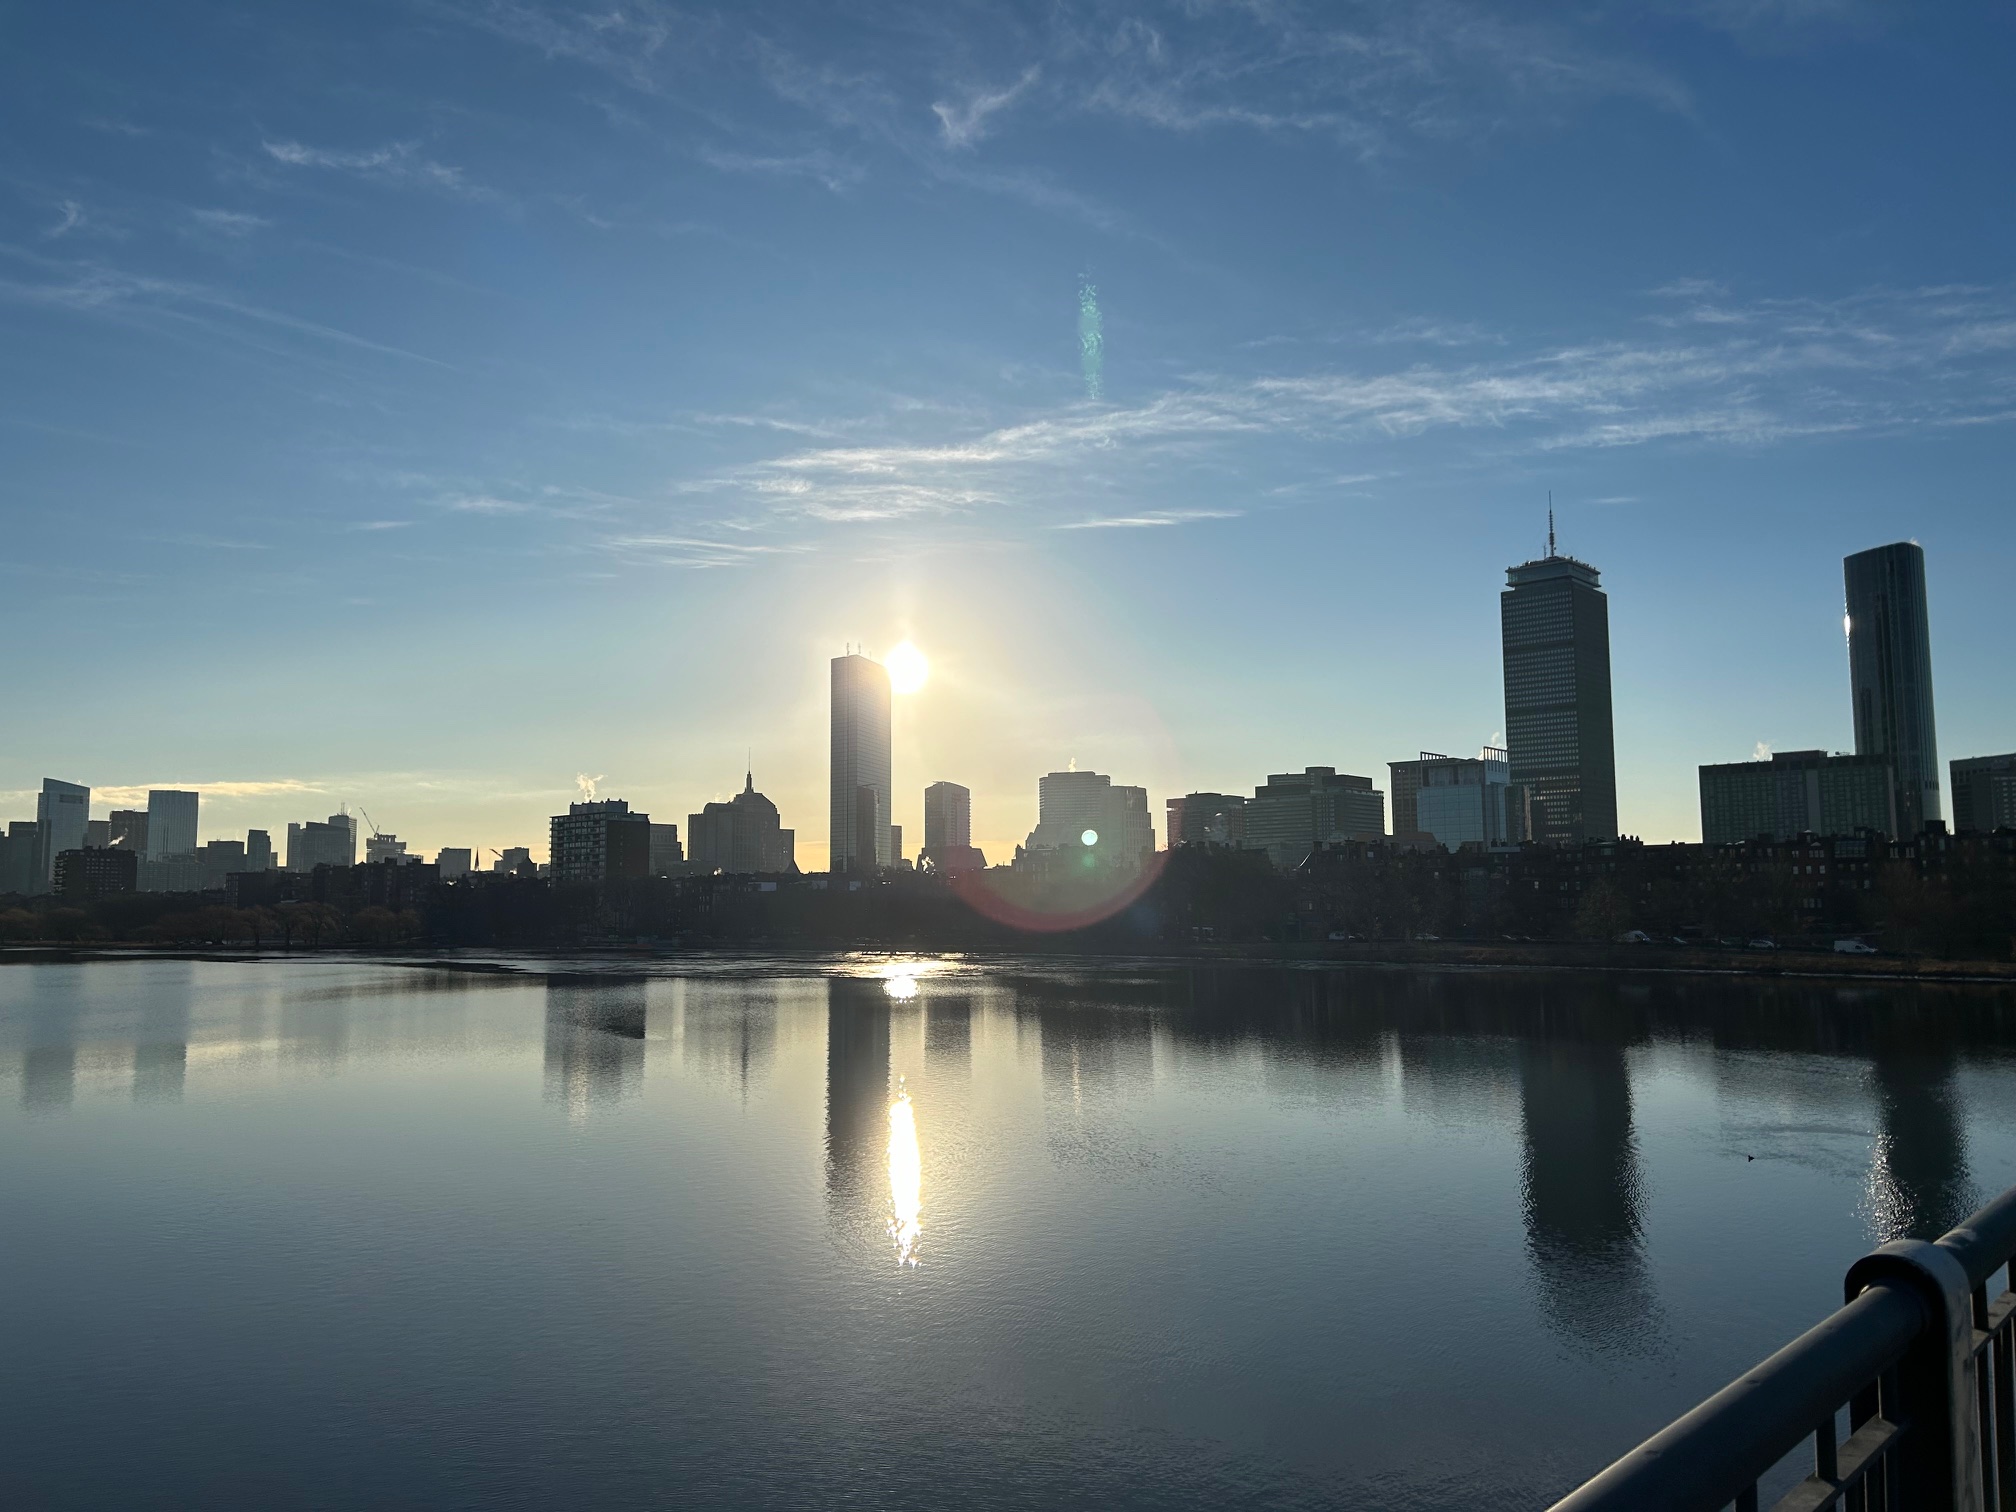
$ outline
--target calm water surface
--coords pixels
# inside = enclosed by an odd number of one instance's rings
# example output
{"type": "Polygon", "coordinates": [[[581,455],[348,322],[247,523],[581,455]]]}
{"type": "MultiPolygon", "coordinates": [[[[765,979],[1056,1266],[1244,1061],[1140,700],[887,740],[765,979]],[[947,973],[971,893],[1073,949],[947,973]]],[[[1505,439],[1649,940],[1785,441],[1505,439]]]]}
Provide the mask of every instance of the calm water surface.
{"type": "Polygon", "coordinates": [[[1897,1233],[1935,1234],[2016,1176],[2016,994],[1420,972],[1048,967],[849,959],[710,966],[651,978],[552,968],[503,978],[353,961],[0,965],[0,1422],[0,1504],[12,1506],[1137,1508],[1536,1508],[1828,1310],[1855,1254],[1897,1233]]]}

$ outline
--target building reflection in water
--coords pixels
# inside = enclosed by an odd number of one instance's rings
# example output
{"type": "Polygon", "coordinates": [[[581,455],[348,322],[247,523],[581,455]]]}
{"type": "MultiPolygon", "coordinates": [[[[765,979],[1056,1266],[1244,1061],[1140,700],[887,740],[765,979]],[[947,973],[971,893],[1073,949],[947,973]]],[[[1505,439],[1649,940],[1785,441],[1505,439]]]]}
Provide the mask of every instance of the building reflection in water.
{"type": "Polygon", "coordinates": [[[1953,1085],[1955,1056],[1941,1049],[1892,1050],[1879,1046],[1872,1065],[1880,1124],[1872,1160],[1868,1207],[1872,1229],[1883,1240],[1905,1237],[1933,1240],[1961,1222],[1976,1205],[1968,1168],[1962,1110],[1953,1085]]]}
{"type": "Polygon", "coordinates": [[[924,1047],[927,1060],[934,1066],[949,1069],[971,1063],[973,1000],[971,996],[948,994],[929,999],[926,1014],[924,1047]]]}
{"type": "Polygon", "coordinates": [[[38,970],[22,1060],[21,1102],[26,1109],[45,1111],[68,1108],[75,1098],[77,1074],[77,1037],[80,1020],[87,1008],[81,989],[84,974],[59,968],[42,970],[38,970]]]}
{"type": "Polygon", "coordinates": [[[1556,1335],[1571,1345],[1602,1354],[1645,1354],[1659,1349],[1661,1328],[1657,1302],[1645,1262],[1641,1216],[1642,1193],[1626,1056],[1622,1044],[1549,1036],[1522,1041],[1519,1056],[1523,1133],[1523,1203],[1529,1253],[1539,1289],[1541,1307],[1556,1335]]]}
{"type": "Polygon", "coordinates": [[[746,1101],[752,1082],[761,1082],[776,1055],[780,1002],[791,1007],[801,984],[769,982],[711,984],[707,992],[685,992],[683,983],[669,983],[678,1010],[677,1019],[681,1064],[709,1077],[733,1083],[746,1101]]]}
{"type": "Polygon", "coordinates": [[[584,1119],[591,1108],[636,1095],[641,1086],[646,1038],[646,979],[585,974],[547,978],[545,1068],[546,1099],[564,1104],[572,1121],[584,1119]]]}
{"type": "Polygon", "coordinates": [[[186,963],[162,963],[182,966],[185,980],[179,991],[153,990],[143,996],[132,1053],[133,1075],[131,1095],[135,1102],[178,1102],[184,1094],[187,1066],[191,992],[186,963]]]}
{"type": "Polygon", "coordinates": [[[881,979],[833,978],[827,980],[827,1100],[826,1165],[829,1211],[834,1222],[849,1227],[879,1226],[887,1195],[886,1159],[890,1134],[890,998],[881,979]]]}

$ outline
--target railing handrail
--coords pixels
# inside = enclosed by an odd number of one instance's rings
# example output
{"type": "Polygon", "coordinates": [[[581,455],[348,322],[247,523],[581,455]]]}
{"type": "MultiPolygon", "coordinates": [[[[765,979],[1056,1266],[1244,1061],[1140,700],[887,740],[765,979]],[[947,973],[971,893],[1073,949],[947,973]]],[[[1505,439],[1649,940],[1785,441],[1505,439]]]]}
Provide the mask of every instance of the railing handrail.
{"type": "MultiPolygon", "coordinates": [[[[1551,1512],[1704,1512],[1734,1504],[1754,1506],[1757,1481],[1816,1432],[1825,1435],[1831,1461],[1835,1415],[1853,1399],[1872,1400],[1873,1385],[1907,1358],[1925,1362],[1927,1349],[1952,1358],[1954,1380],[1970,1400],[1932,1403],[1898,1421],[1894,1408],[1885,1408],[1895,1431],[1928,1430],[1941,1420],[1970,1424],[1979,1408],[1971,1390],[1980,1338],[1966,1312],[1955,1264],[1981,1306],[1980,1289],[2016,1256],[2016,1187],[1980,1208],[1933,1245],[1891,1244],[1860,1260],[1850,1272],[1851,1301],[1557,1502],[1551,1512]],[[1925,1284],[1933,1272],[1945,1278],[1945,1290],[1925,1284]]],[[[1978,1457],[1980,1447],[1963,1433],[1950,1450],[1955,1461],[1978,1457]]],[[[1913,1456],[1923,1456],[1932,1446],[1913,1438],[1913,1456]]],[[[1979,1507],[1979,1499],[1961,1494],[1957,1501],[1979,1507]]]]}

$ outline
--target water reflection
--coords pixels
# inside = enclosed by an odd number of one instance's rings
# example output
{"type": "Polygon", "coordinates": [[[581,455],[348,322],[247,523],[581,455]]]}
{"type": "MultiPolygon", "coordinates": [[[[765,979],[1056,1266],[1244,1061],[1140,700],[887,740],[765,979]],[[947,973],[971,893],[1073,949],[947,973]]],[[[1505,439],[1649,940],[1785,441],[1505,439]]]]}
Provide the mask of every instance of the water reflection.
{"type": "Polygon", "coordinates": [[[1969,1177],[1962,1114],[1953,1088],[1955,1057],[1942,1051],[1911,1049],[1880,1055],[1873,1063],[1880,1127],[1871,1168],[1869,1205],[1871,1220],[1883,1237],[1937,1238],[1967,1216],[1977,1202],[1969,1177]]]}
{"type": "Polygon", "coordinates": [[[827,981],[827,1108],[826,1161],[829,1202],[836,1221],[880,1208],[879,1169],[887,1145],[890,1090],[890,1000],[880,980],[835,977],[827,981]]]}
{"type": "Polygon", "coordinates": [[[900,1087],[889,1109],[888,1169],[892,1211],[887,1225],[899,1266],[917,1264],[916,1250],[921,1231],[921,1159],[914,1110],[907,1088],[900,1087]]]}
{"type": "Polygon", "coordinates": [[[547,1100],[564,1104],[571,1120],[584,1119],[592,1108],[636,1095],[641,1086],[647,1018],[647,979],[585,975],[548,977],[546,984],[545,1084],[547,1100]]]}

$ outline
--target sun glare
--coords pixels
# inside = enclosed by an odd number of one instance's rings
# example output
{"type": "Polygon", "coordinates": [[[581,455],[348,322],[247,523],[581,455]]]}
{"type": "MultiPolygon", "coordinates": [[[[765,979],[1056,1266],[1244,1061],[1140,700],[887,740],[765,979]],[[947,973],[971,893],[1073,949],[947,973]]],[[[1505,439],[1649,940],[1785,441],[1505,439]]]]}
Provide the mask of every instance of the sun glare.
{"type": "Polygon", "coordinates": [[[912,642],[905,640],[893,648],[887,655],[885,662],[893,691],[898,694],[910,694],[919,691],[928,681],[930,667],[928,659],[912,642]]]}

